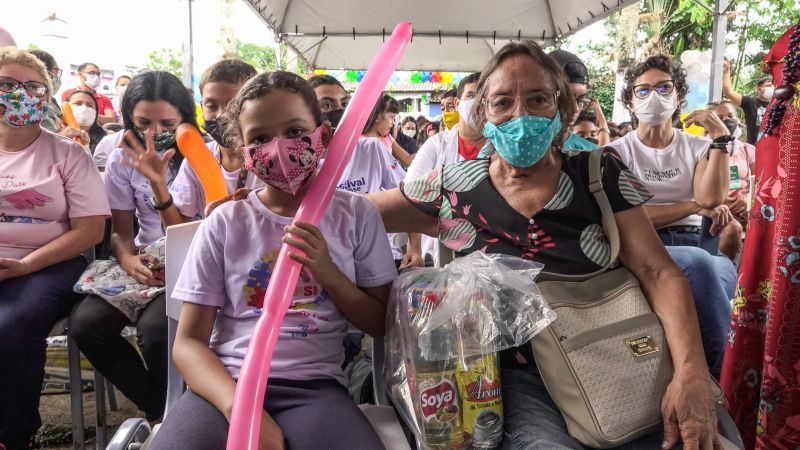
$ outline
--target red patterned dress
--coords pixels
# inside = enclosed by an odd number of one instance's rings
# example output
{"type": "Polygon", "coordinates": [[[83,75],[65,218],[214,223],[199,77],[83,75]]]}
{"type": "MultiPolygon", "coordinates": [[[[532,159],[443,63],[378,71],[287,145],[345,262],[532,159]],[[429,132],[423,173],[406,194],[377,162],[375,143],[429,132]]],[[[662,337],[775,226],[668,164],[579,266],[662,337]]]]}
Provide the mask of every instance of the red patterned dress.
{"type": "Polygon", "coordinates": [[[748,449],[783,450],[800,448],[800,23],[785,33],[775,44],[764,60],[764,71],[772,75],[775,85],[779,87],[762,123],[762,136],[757,143],[755,192],[734,305],[730,332],[724,360],[721,379],[729,409],[741,432],[748,449]]]}

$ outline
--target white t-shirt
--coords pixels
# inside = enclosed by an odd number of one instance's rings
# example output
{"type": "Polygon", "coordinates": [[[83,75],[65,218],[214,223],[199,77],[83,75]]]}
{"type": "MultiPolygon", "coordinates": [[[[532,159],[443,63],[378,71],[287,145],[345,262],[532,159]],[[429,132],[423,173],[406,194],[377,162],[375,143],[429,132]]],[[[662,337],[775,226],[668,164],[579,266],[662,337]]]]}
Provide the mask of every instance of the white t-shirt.
{"type": "MultiPolygon", "coordinates": [[[[172,296],[182,301],[220,308],[209,345],[234,378],[238,376],[254,327],[262,310],[260,306],[280,248],[285,226],[290,224],[294,218],[277,215],[261,202],[254,191],[245,200],[229,202],[216,209],[201,225],[194,239],[172,296]]],[[[346,319],[327,294],[304,270],[300,275],[291,306],[282,322],[271,365],[270,377],[296,380],[335,379],[344,385],[345,377],[341,367],[344,357],[342,341],[347,331],[346,319]]],[[[332,261],[353,283],[362,288],[376,287],[391,283],[397,274],[385,237],[385,230],[377,209],[363,196],[336,191],[319,227],[326,238],[332,261]]]]}
{"type": "MultiPolygon", "coordinates": [[[[609,144],[618,151],[623,161],[638,178],[643,181],[653,196],[648,205],[664,205],[692,201],[694,197],[694,173],[699,162],[706,157],[711,142],[708,138],[691,135],[674,128],[674,135],[671,143],[663,149],[649,147],[642,143],[635,130],[627,134],[622,138],[609,144]]],[[[700,226],[703,218],[698,215],[691,215],[666,226],[700,226]]]]}
{"type": "MultiPolygon", "coordinates": [[[[358,141],[350,160],[344,170],[338,184],[337,189],[362,194],[367,194],[373,192],[397,188],[405,176],[405,172],[398,161],[392,157],[391,153],[382,142],[381,138],[373,137],[361,137],[358,141]]],[[[403,252],[398,243],[397,233],[390,233],[388,237],[394,258],[398,260],[403,258],[403,252]]]]}
{"type": "Polygon", "coordinates": [[[106,166],[109,156],[115,149],[119,148],[124,136],[125,131],[124,129],[114,133],[103,137],[96,147],[92,157],[97,167],[102,168],[106,166]]]}
{"type": "MultiPolygon", "coordinates": [[[[197,217],[202,217],[206,203],[203,186],[188,161],[184,160],[181,165],[177,175],[170,187],[170,191],[175,205],[182,215],[192,218],[197,217]]],[[[223,176],[230,194],[235,192],[241,169],[230,172],[221,166],[223,176]]],[[[264,182],[251,173],[247,173],[243,188],[254,190],[265,186],[264,182]]],[[[206,144],[216,159],[221,151],[216,142],[212,141],[206,144]]]]}
{"type": "MultiPolygon", "coordinates": [[[[456,164],[464,160],[458,150],[458,124],[451,129],[441,132],[426,140],[416,154],[408,169],[404,182],[408,183],[424,176],[437,167],[456,164]]],[[[431,255],[434,265],[438,266],[438,239],[422,234],[421,239],[421,250],[423,258],[427,255],[431,255]]]]}
{"type": "MultiPolygon", "coordinates": [[[[151,244],[163,236],[164,232],[159,214],[153,207],[150,200],[153,194],[149,181],[140,173],[122,162],[123,149],[117,147],[109,157],[106,165],[104,181],[111,210],[135,211],[139,226],[139,232],[135,238],[135,247],[141,248],[151,244]]],[[[173,175],[172,171],[167,169],[167,186],[172,183],[173,175]]]]}

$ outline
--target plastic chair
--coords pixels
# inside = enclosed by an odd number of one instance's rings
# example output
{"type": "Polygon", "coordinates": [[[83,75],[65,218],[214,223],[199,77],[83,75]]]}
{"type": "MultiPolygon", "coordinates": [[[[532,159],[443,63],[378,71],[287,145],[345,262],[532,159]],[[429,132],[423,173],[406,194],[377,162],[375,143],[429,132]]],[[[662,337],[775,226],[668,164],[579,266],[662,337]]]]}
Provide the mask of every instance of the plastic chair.
{"type": "MultiPolygon", "coordinates": [[[[72,423],[72,433],[73,449],[85,450],[85,426],[83,410],[82,381],[80,361],[80,352],[74,339],[67,337],[69,387],[70,393],[70,407],[72,423]]],[[[98,450],[105,448],[107,437],[107,423],[106,400],[111,411],[119,410],[115,388],[111,383],[107,383],[105,379],[99,372],[95,371],[94,376],[95,410],[96,446],[98,450]]],[[[65,317],[54,325],[48,336],[57,336],[66,335],[69,324],[69,318],[65,317]]],[[[95,247],[84,252],[85,257],[91,264],[95,259],[95,247]]]]}

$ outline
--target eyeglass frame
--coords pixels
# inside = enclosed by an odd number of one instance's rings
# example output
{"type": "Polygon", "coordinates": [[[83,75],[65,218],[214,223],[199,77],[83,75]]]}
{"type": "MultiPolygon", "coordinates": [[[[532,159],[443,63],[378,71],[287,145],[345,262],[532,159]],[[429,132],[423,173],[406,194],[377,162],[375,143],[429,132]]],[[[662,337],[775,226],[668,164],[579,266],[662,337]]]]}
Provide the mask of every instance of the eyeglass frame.
{"type": "Polygon", "coordinates": [[[37,97],[44,98],[47,96],[48,90],[47,85],[43,83],[33,80],[23,82],[11,77],[5,76],[0,76],[0,86],[8,82],[2,80],[10,80],[14,83],[14,87],[10,90],[0,89],[0,92],[6,93],[10,93],[14,92],[20,88],[20,87],[24,88],[26,92],[37,97]],[[43,89],[43,92],[40,94],[35,92],[28,84],[35,83],[35,89],[43,89]]]}
{"type": "MultiPolygon", "coordinates": [[[[485,110],[486,115],[497,118],[501,118],[510,115],[517,107],[517,100],[523,96],[518,95],[514,96],[506,95],[496,95],[492,96],[488,96],[482,100],[485,110]],[[499,98],[497,97],[513,98],[514,103],[509,112],[510,113],[496,114],[490,112],[489,100],[493,98],[499,98]]],[[[525,103],[525,109],[527,113],[531,114],[551,112],[553,110],[558,110],[558,98],[562,95],[560,91],[539,90],[532,93],[550,93],[553,97],[553,103],[552,110],[546,111],[532,111],[525,103]]]]}
{"type": "Polygon", "coordinates": [[[675,91],[675,84],[674,80],[670,79],[668,80],[663,80],[653,85],[646,83],[639,84],[632,87],[632,95],[636,98],[640,99],[644,99],[650,96],[654,91],[658,94],[663,96],[667,96],[671,94],[675,91]],[[657,91],[656,88],[664,83],[671,83],[672,87],[669,92],[663,93],[657,91]],[[637,95],[637,88],[643,86],[647,86],[651,89],[646,95],[642,96],[637,95]]]}

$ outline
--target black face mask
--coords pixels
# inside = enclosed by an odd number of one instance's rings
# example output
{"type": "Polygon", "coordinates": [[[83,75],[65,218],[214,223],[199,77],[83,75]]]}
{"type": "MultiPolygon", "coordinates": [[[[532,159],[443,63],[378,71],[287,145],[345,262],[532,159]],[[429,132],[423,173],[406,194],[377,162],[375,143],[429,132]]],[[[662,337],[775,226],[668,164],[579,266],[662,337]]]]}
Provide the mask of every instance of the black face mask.
{"type": "Polygon", "coordinates": [[[727,119],[723,121],[723,122],[731,135],[733,135],[738,126],[738,121],[735,119],[727,119]]]}
{"type": "Polygon", "coordinates": [[[585,139],[589,141],[596,145],[600,144],[599,143],[599,139],[590,137],[585,139]]]}
{"type": "Polygon", "coordinates": [[[218,118],[212,120],[208,120],[204,121],[203,126],[209,136],[220,145],[227,148],[224,137],[223,131],[223,127],[218,118]]]}
{"type": "Polygon", "coordinates": [[[344,109],[340,109],[325,113],[322,114],[323,121],[329,121],[331,125],[332,130],[335,130],[338,126],[344,113],[344,109]]]}

